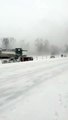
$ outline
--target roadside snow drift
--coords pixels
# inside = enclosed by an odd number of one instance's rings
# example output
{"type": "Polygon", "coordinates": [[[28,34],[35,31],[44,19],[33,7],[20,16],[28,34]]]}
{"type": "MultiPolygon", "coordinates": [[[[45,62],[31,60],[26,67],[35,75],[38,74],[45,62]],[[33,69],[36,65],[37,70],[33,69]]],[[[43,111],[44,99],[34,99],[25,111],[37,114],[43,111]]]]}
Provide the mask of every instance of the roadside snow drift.
{"type": "Polygon", "coordinates": [[[49,59],[37,60],[28,62],[4,64],[0,64],[0,120],[68,120],[68,58],[56,58],[54,59],[49,59]]]}

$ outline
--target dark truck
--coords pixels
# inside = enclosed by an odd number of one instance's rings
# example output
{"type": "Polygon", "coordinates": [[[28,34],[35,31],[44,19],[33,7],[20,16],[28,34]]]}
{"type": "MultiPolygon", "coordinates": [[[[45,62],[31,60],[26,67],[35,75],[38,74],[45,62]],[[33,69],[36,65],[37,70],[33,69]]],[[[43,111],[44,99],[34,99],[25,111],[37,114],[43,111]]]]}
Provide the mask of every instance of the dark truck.
{"type": "Polygon", "coordinates": [[[32,61],[33,59],[34,58],[23,54],[24,51],[28,51],[26,50],[21,49],[23,48],[16,48],[14,49],[0,49],[0,59],[9,59],[10,63],[12,60],[13,62],[18,60],[22,62],[25,61],[32,61]]]}

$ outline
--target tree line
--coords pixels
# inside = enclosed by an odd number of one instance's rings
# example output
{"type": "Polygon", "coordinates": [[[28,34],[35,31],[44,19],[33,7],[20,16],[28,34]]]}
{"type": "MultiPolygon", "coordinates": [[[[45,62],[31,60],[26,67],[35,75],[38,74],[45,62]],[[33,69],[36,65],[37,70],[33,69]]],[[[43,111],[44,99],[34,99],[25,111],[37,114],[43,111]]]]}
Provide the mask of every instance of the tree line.
{"type": "Polygon", "coordinates": [[[67,55],[68,51],[68,45],[66,44],[67,45],[63,45],[65,46],[61,48],[56,45],[50,44],[48,40],[44,39],[46,40],[40,39],[39,38],[34,41],[33,43],[29,42],[28,42],[24,40],[17,41],[16,39],[12,38],[3,38],[2,40],[1,38],[0,46],[1,48],[6,49],[12,49],[18,47],[23,48],[21,49],[25,49],[29,51],[29,54],[40,55],[59,55],[61,53],[66,53],[67,55]]]}

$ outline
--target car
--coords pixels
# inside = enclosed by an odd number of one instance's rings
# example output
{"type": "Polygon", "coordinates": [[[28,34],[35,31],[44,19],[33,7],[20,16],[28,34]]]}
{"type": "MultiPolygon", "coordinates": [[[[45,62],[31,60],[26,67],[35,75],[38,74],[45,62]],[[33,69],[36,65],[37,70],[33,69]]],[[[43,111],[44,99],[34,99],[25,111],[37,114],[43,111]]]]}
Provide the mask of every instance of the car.
{"type": "Polygon", "coordinates": [[[64,57],[67,57],[67,55],[64,55],[64,57]]]}
{"type": "Polygon", "coordinates": [[[61,57],[64,57],[63,53],[62,55],[61,53],[61,57]]]}
{"type": "Polygon", "coordinates": [[[55,56],[53,55],[51,55],[50,58],[55,58],[55,56]]]}

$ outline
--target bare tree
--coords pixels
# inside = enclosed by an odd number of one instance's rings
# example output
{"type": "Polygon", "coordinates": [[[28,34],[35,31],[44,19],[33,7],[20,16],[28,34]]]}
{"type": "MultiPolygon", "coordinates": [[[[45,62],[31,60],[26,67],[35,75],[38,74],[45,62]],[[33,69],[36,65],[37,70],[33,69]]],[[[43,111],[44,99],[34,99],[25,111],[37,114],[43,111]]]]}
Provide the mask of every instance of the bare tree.
{"type": "Polygon", "coordinates": [[[35,41],[35,45],[37,53],[37,54],[42,55],[43,51],[43,40],[41,39],[36,39],[35,41]]]}
{"type": "Polygon", "coordinates": [[[10,49],[17,47],[16,46],[16,44],[17,42],[15,38],[11,37],[12,38],[9,38],[10,49]]]}
{"type": "Polygon", "coordinates": [[[49,49],[50,49],[49,45],[49,41],[47,40],[40,39],[36,39],[35,44],[36,49],[38,54],[41,55],[45,55],[49,54],[49,49]]]}
{"type": "Polygon", "coordinates": [[[46,55],[50,53],[50,45],[48,40],[44,40],[43,45],[43,53],[46,55]]]}
{"type": "Polygon", "coordinates": [[[58,55],[60,52],[60,50],[57,46],[53,45],[52,44],[51,48],[50,52],[51,50],[51,55],[58,55]]]}
{"type": "Polygon", "coordinates": [[[2,48],[7,49],[9,48],[9,39],[7,38],[3,38],[2,43],[2,48]]]}
{"type": "Polygon", "coordinates": [[[65,45],[64,48],[64,53],[68,53],[68,45],[65,45]]]}
{"type": "Polygon", "coordinates": [[[15,47],[15,42],[16,42],[14,38],[3,38],[2,41],[2,46],[1,44],[2,48],[7,49],[11,49],[15,47]]]}

